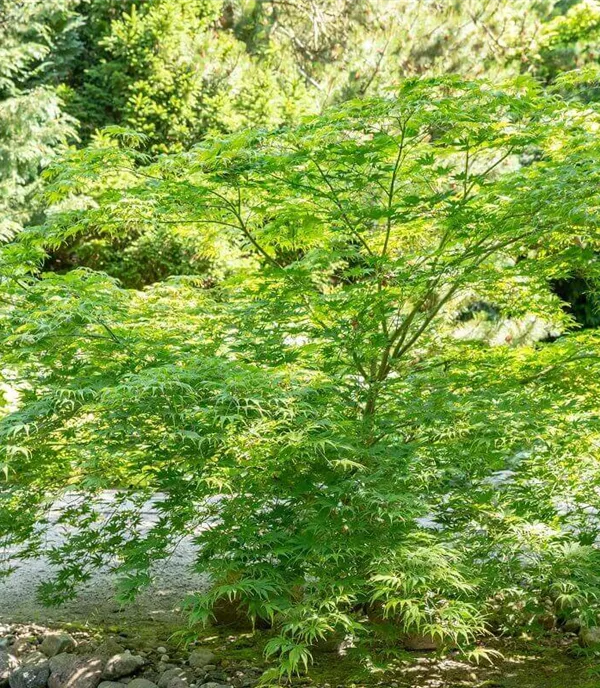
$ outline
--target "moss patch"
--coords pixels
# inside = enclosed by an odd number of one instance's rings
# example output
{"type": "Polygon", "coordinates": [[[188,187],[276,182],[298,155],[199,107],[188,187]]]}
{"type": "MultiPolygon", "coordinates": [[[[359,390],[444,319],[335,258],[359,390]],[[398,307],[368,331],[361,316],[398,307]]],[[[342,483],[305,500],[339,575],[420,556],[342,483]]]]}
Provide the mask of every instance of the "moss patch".
{"type": "MultiPolygon", "coordinates": [[[[576,638],[555,632],[541,636],[498,640],[489,643],[488,648],[502,652],[503,658],[475,665],[452,653],[414,653],[386,647],[382,640],[373,640],[371,644],[348,649],[342,655],[338,652],[316,652],[309,675],[292,678],[291,685],[309,685],[318,688],[369,688],[379,686],[394,688],[600,688],[600,659],[593,654],[582,652],[578,647],[576,638]]],[[[155,650],[159,646],[165,646],[173,662],[185,660],[193,643],[211,647],[218,655],[225,670],[251,666],[266,669],[273,665],[264,659],[263,648],[271,634],[262,631],[252,632],[210,628],[199,631],[191,631],[175,624],[145,623],[140,625],[98,626],[92,627],[81,624],[62,625],[64,628],[84,630],[98,638],[109,635],[129,649],[155,650]]]]}

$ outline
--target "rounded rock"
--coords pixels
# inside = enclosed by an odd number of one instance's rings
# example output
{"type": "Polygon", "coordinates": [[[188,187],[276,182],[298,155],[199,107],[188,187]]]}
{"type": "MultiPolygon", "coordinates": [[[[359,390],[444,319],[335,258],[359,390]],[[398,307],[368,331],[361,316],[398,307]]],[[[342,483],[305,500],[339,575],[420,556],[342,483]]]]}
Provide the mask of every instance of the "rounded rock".
{"type": "Polygon", "coordinates": [[[97,688],[101,681],[104,662],[101,657],[80,657],[72,655],[65,654],[58,655],[50,660],[51,673],[48,682],[48,688],[97,688]]]}
{"type": "Polygon", "coordinates": [[[581,628],[579,635],[579,643],[582,647],[587,648],[596,648],[600,647],[600,627],[593,626],[588,628],[581,628]]]}
{"type": "Polygon", "coordinates": [[[50,668],[48,660],[43,654],[35,652],[25,657],[22,665],[10,674],[9,681],[10,688],[45,688],[50,674],[50,668]]]}
{"type": "Polygon", "coordinates": [[[158,688],[156,683],[144,678],[135,678],[128,684],[130,688],[158,688]]]}
{"type": "Polygon", "coordinates": [[[103,678],[110,681],[124,677],[129,676],[143,666],[145,662],[143,658],[137,655],[132,655],[129,651],[124,652],[110,657],[106,663],[103,674],[103,678]]]}
{"type": "Polygon", "coordinates": [[[11,651],[15,656],[20,657],[29,653],[33,650],[33,646],[31,642],[27,639],[23,638],[15,639],[11,647],[11,651]]]}
{"type": "Polygon", "coordinates": [[[111,657],[125,652],[125,648],[111,638],[108,638],[101,643],[96,649],[94,653],[96,655],[103,658],[108,659],[111,657]]]}
{"type": "Polygon", "coordinates": [[[187,681],[180,677],[176,676],[171,679],[167,685],[167,688],[189,688],[189,685],[187,681]]]}
{"type": "Polygon", "coordinates": [[[49,688],[60,688],[78,660],[76,656],[65,653],[61,653],[49,659],[50,673],[51,671],[48,681],[49,688]]]}
{"type": "Polygon", "coordinates": [[[203,668],[207,665],[213,665],[215,660],[215,656],[213,652],[205,648],[199,648],[190,653],[189,658],[189,665],[193,668],[203,668]]]}
{"type": "Polygon", "coordinates": [[[178,667],[174,667],[176,668],[168,669],[163,672],[158,682],[158,688],[168,688],[168,687],[173,678],[178,678],[185,682],[187,686],[191,681],[192,677],[183,669],[178,667]]]}
{"type": "Polygon", "coordinates": [[[581,631],[581,620],[578,618],[572,618],[566,620],[562,628],[563,632],[577,634],[581,631]]]}
{"type": "Polygon", "coordinates": [[[412,633],[404,636],[402,643],[404,648],[410,651],[433,651],[439,649],[441,644],[440,640],[428,634],[412,633]]]}
{"type": "Polygon", "coordinates": [[[45,655],[50,658],[62,653],[65,653],[74,650],[77,644],[73,637],[67,633],[61,632],[46,633],[40,646],[40,651],[45,655]]]}

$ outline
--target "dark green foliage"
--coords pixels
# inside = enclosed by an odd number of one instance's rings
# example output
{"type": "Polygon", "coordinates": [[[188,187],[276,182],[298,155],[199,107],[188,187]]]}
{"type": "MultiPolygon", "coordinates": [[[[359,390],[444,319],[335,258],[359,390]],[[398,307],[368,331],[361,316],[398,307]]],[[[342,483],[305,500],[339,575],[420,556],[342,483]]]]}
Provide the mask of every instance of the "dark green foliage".
{"type": "Polygon", "coordinates": [[[600,45],[600,4],[594,1],[585,0],[569,7],[564,14],[559,14],[545,25],[539,43],[539,52],[534,63],[537,75],[550,82],[554,81],[560,74],[598,62],[600,45]]]}
{"type": "Polygon", "coordinates": [[[76,22],[73,8],[75,3],[71,0],[17,2],[16,0],[6,0],[0,7],[0,242],[12,236],[38,209],[31,197],[37,189],[40,170],[54,157],[64,149],[68,138],[73,136],[73,122],[62,110],[62,104],[53,85],[62,69],[66,56],[60,52],[53,52],[58,46],[69,46],[76,22]]]}
{"type": "Polygon", "coordinates": [[[82,63],[67,82],[69,109],[81,121],[83,134],[86,140],[98,129],[110,124],[120,124],[132,127],[147,135],[148,147],[155,153],[189,146],[200,139],[211,129],[230,129],[257,123],[272,125],[287,121],[310,108],[310,102],[298,77],[266,57],[258,61],[247,53],[245,45],[223,26],[226,9],[220,0],[153,0],[143,3],[113,4],[95,0],[82,8],[82,63]]]}
{"type": "Polygon", "coordinates": [[[584,327],[598,327],[600,324],[600,303],[598,300],[598,292],[597,288],[594,284],[582,277],[576,276],[574,277],[558,280],[553,285],[553,291],[565,302],[565,306],[572,314],[576,321],[584,327]]]}

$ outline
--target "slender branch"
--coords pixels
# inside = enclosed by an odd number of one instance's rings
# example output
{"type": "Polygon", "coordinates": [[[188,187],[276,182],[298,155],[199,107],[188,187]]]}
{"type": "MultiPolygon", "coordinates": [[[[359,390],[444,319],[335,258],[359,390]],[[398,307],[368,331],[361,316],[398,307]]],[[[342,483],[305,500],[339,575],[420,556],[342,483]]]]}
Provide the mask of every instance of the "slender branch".
{"type": "Polygon", "coordinates": [[[238,220],[238,225],[233,224],[230,226],[240,229],[243,234],[254,247],[270,264],[279,269],[284,269],[277,261],[253,236],[241,214],[241,191],[239,185],[237,188],[238,195],[237,204],[233,202],[227,197],[213,189],[204,189],[204,190],[220,199],[225,203],[226,207],[234,216],[238,220]]]}
{"type": "Polygon", "coordinates": [[[386,255],[392,227],[392,219],[391,214],[397,176],[403,156],[406,130],[406,126],[409,118],[407,118],[402,127],[401,132],[401,137],[397,156],[394,164],[388,193],[386,231],[384,243],[381,255],[382,259],[386,255]]]}
{"type": "Polygon", "coordinates": [[[462,285],[462,279],[470,274],[490,256],[499,250],[519,241],[531,232],[527,232],[504,242],[496,243],[480,255],[479,258],[470,265],[439,302],[415,333],[406,344],[396,347],[392,354],[391,360],[396,360],[405,354],[414,344],[439,312],[440,310],[458,290],[462,285]]]}
{"type": "Polygon", "coordinates": [[[370,256],[374,255],[372,251],[360,233],[350,221],[339,199],[338,195],[329,178],[318,163],[314,158],[310,158],[317,168],[321,176],[327,185],[331,193],[335,203],[339,210],[344,221],[351,232],[353,233],[370,256]]]}
{"type": "Polygon", "coordinates": [[[468,193],[468,180],[470,157],[470,149],[468,141],[467,143],[465,157],[464,179],[463,182],[463,202],[466,201],[468,193]]]}
{"type": "Polygon", "coordinates": [[[526,385],[538,380],[556,371],[561,367],[570,363],[578,362],[582,360],[600,360],[600,355],[591,353],[587,353],[579,354],[575,353],[559,362],[555,364],[548,366],[538,373],[519,380],[521,384],[526,385]]]}
{"type": "Polygon", "coordinates": [[[391,33],[388,37],[384,46],[380,51],[379,56],[370,76],[366,83],[359,89],[360,96],[364,96],[372,84],[375,79],[381,68],[382,63],[389,46],[391,39],[391,33]]]}

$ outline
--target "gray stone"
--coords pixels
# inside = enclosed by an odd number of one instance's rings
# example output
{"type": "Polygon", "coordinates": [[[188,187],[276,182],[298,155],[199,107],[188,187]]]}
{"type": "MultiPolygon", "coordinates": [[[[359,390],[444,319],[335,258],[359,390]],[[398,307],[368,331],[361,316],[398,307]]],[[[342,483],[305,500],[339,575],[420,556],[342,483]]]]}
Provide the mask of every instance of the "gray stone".
{"type": "Polygon", "coordinates": [[[176,667],[171,669],[167,669],[161,676],[158,682],[158,688],[168,688],[170,681],[174,678],[179,678],[186,682],[189,686],[193,679],[189,672],[179,667],[176,667]]]}
{"type": "Polygon", "coordinates": [[[51,660],[51,669],[52,669],[48,683],[49,688],[98,688],[101,681],[102,673],[104,666],[104,660],[100,657],[78,657],[71,655],[58,655],[51,660]],[[58,663],[59,656],[61,659],[58,663]],[[72,659],[64,659],[68,657],[72,659]]]}
{"type": "Polygon", "coordinates": [[[581,620],[578,618],[572,618],[566,620],[562,628],[563,632],[570,633],[576,634],[580,632],[581,628],[581,620]]]}
{"type": "Polygon", "coordinates": [[[50,668],[52,673],[59,673],[71,668],[77,661],[77,657],[71,654],[66,653],[62,653],[50,658],[49,662],[50,668]]]}
{"type": "Polygon", "coordinates": [[[109,681],[103,681],[99,684],[98,688],[123,688],[124,683],[109,681]]]}
{"type": "Polygon", "coordinates": [[[213,652],[207,649],[203,648],[199,648],[190,653],[189,658],[189,665],[194,668],[202,668],[208,665],[213,665],[215,661],[215,656],[213,652]]]}
{"type": "Polygon", "coordinates": [[[41,653],[36,652],[24,657],[22,665],[11,673],[9,679],[9,684],[10,688],[45,688],[47,682],[50,675],[50,667],[47,658],[41,653]]]}
{"type": "Polygon", "coordinates": [[[202,688],[231,688],[231,684],[221,684],[213,682],[209,682],[202,685],[202,688]]]}
{"type": "Polygon", "coordinates": [[[49,663],[51,673],[48,682],[49,688],[60,688],[68,675],[78,660],[76,656],[66,653],[62,653],[50,658],[49,663]]]}
{"type": "Polygon", "coordinates": [[[189,684],[187,680],[177,676],[171,678],[166,688],[189,688],[189,684]]]}
{"type": "Polygon", "coordinates": [[[10,675],[18,666],[18,660],[14,655],[5,650],[0,650],[0,686],[4,686],[8,681],[10,675]]]}
{"type": "Polygon", "coordinates": [[[106,663],[103,674],[103,679],[112,680],[124,677],[129,676],[142,667],[146,661],[138,655],[133,655],[128,651],[115,655],[109,658],[106,663]]]}
{"type": "Polygon", "coordinates": [[[405,649],[412,651],[431,651],[439,649],[441,643],[439,639],[426,634],[414,633],[403,636],[402,643],[405,649]]]}
{"type": "Polygon", "coordinates": [[[157,684],[145,678],[134,678],[129,684],[129,688],[157,688],[157,684]]]}
{"type": "Polygon", "coordinates": [[[108,659],[113,656],[119,654],[124,653],[125,651],[124,647],[111,638],[108,638],[99,645],[96,649],[94,653],[96,655],[103,658],[108,659]]]}
{"type": "Polygon", "coordinates": [[[588,628],[581,628],[579,635],[579,643],[582,647],[587,648],[596,648],[600,647],[600,627],[593,626],[588,628]]]}
{"type": "Polygon", "coordinates": [[[61,653],[65,653],[74,650],[76,646],[76,642],[72,636],[67,633],[61,632],[52,632],[45,635],[40,647],[40,651],[48,657],[53,657],[61,653]]]}

